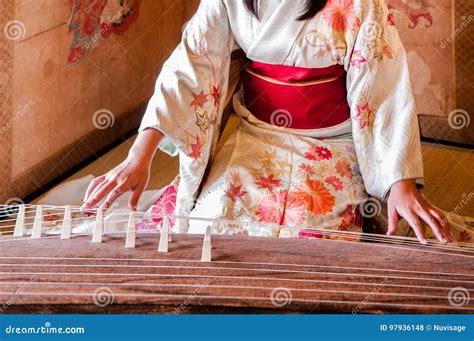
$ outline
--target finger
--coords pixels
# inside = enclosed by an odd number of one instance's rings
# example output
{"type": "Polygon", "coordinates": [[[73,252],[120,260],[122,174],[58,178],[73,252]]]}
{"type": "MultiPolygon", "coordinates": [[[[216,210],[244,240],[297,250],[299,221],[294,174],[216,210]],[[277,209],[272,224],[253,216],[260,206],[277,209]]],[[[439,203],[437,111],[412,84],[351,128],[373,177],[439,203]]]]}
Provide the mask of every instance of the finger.
{"type": "Polygon", "coordinates": [[[429,226],[438,240],[442,243],[447,243],[449,240],[446,234],[444,229],[439,223],[437,219],[432,215],[431,215],[429,211],[424,209],[419,210],[417,213],[422,220],[429,226]]]}
{"type": "Polygon", "coordinates": [[[428,243],[424,235],[422,226],[420,221],[416,214],[415,214],[411,212],[407,212],[403,217],[408,223],[414,231],[417,237],[420,242],[421,243],[425,245],[428,244],[428,243]]]}
{"type": "Polygon", "coordinates": [[[453,241],[453,237],[450,226],[448,220],[442,212],[438,209],[433,207],[433,208],[430,209],[430,213],[435,217],[444,229],[448,238],[449,238],[449,241],[453,241]]]}
{"type": "Polygon", "coordinates": [[[113,190],[113,189],[116,185],[115,181],[109,181],[111,182],[104,183],[99,190],[96,191],[91,197],[86,204],[88,208],[89,207],[95,207],[109,192],[113,190]]]}
{"type": "Polygon", "coordinates": [[[110,191],[106,198],[101,206],[104,210],[108,209],[113,203],[129,189],[126,186],[122,185],[118,185],[110,191]]]}
{"type": "Polygon", "coordinates": [[[139,200],[144,191],[145,187],[144,185],[139,185],[141,186],[138,186],[133,190],[132,191],[128,204],[129,209],[132,211],[136,211],[139,200]]]}
{"type": "Polygon", "coordinates": [[[83,202],[86,202],[89,198],[91,194],[97,186],[103,182],[105,178],[105,176],[103,175],[92,180],[87,189],[84,197],[83,202]]]}
{"type": "Polygon", "coordinates": [[[106,179],[97,185],[89,196],[88,200],[83,204],[83,206],[87,207],[91,207],[94,205],[91,203],[92,197],[93,199],[96,195],[98,193],[107,185],[112,181],[106,179]]]}
{"type": "Polygon", "coordinates": [[[387,235],[389,235],[390,236],[395,234],[397,230],[398,226],[398,213],[395,207],[393,206],[389,206],[388,209],[388,230],[387,235]]]}

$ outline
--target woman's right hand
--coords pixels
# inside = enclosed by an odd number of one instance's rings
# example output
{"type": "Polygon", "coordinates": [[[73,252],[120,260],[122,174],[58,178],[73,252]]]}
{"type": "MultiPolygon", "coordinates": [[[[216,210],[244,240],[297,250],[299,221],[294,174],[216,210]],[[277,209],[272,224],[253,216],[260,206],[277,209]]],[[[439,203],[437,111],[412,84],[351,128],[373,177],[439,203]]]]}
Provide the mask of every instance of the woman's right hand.
{"type": "Polygon", "coordinates": [[[107,173],[96,178],[90,183],[85,195],[83,209],[93,208],[105,198],[101,207],[105,209],[109,208],[113,202],[126,192],[131,191],[131,195],[128,204],[129,210],[136,210],[137,205],[140,197],[144,191],[148,183],[150,176],[150,164],[145,163],[128,157],[126,160],[107,173]]]}
{"type": "Polygon", "coordinates": [[[150,173],[151,163],[162,135],[160,132],[154,129],[148,129],[141,132],[138,136],[130,150],[128,157],[124,161],[107,173],[96,178],[91,182],[86,192],[82,209],[94,208],[103,201],[101,206],[104,210],[110,207],[114,201],[118,199],[124,193],[131,191],[131,195],[128,204],[129,210],[136,210],[138,202],[148,183],[150,178],[150,173]]]}

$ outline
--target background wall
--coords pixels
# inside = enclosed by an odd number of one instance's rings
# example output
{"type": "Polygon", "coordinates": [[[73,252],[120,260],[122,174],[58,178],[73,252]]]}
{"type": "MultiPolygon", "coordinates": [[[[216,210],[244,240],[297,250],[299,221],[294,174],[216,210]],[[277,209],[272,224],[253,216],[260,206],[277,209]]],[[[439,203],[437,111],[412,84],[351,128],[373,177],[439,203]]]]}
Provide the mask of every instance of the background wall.
{"type": "MultiPolygon", "coordinates": [[[[84,58],[74,64],[68,63],[69,49],[75,33],[69,31],[68,22],[74,5],[92,6],[117,5],[120,0],[0,0],[0,27],[5,28],[0,41],[1,98],[0,137],[0,203],[12,198],[22,198],[36,191],[41,191],[43,186],[71,168],[137,127],[144,106],[152,93],[154,82],[164,62],[179,41],[183,24],[192,13],[198,1],[176,0],[140,0],[139,16],[122,35],[111,34],[105,39],[97,39],[97,43],[84,58]]],[[[83,13],[78,13],[78,18],[83,22],[86,29],[92,27],[91,18],[83,13]]]]}
{"type": "MultiPolygon", "coordinates": [[[[105,39],[99,39],[92,50],[77,63],[67,63],[75,32],[69,32],[68,22],[74,4],[117,5],[120,0],[0,0],[0,27],[5,28],[0,34],[0,203],[41,192],[47,184],[80,163],[93,157],[105,147],[136,129],[148,99],[152,94],[154,82],[165,60],[179,41],[183,24],[195,11],[200,0],[140,0],[139,16],[122,35],[111,34],[105,39]]],[[[472,39],[474,26],[474,4],[469,0],[413,0],[387,0],[394,21],[407,48],[423,136],[431,139],[470,144],[474,143],[473,124],[470,124],[470,113],[474,112],[473,91],[474,80],[472,39]]]]}

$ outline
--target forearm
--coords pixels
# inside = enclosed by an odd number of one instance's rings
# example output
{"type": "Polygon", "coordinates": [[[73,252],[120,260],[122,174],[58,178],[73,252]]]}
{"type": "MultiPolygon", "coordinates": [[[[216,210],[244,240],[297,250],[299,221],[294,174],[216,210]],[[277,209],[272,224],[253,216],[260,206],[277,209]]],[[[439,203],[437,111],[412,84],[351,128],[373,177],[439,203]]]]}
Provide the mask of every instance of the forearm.
{"type": "Polygon", "coordinates": [[[151,162],[157,150],[159,144],[163,136],[161,132],[155,129],[150,128],[144,130],[139,133],[137,137],[129,151],[128,158],[136,161],[151,162]]]}

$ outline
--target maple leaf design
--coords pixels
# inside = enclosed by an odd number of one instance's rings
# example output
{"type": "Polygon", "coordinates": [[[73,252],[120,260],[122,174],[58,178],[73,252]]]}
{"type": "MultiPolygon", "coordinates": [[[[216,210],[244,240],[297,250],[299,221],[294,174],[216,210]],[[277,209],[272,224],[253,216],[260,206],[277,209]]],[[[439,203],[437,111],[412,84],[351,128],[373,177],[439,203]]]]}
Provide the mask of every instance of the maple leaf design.
{"type": "Polygon", "coordinates": [[[188,155],[191,157],[196,160],[197,159],[200,157],[202,150],[202,144],[199,136],[196,136],[196,142],[192,144],[191,145],[192,152],[188,155]]]}
{"type": "Polygon", "coordinates": [[[209,120],[207,111],[200,113],[197,110],[195,113],[196,124],[200,129],[202,133],[205,133],[206,131],[209,127],[210,122],[209,120]]]}
{"type": "Polygon", "coordinates": [[[360,129],[362,129],[366,127],[373,127],[375,116],[374,111],[369,107],[369,103],[368,102],[363,105],[357,105],[357,111],[355,116],[357,121],[359,122],[360,129]]]}
{"type": "Polygon", "coordinates": [[[259,180],[255,182],[256,186],[257,184],[259,188],[265,188],[271,191],[276,187],[280,186],[281,184],[281,180],[275,179],[274,180],[274,175],[268,175],[270,176],[266,177],[261,176],[259,180]]]}
{"type": "Polygon", "coordinates": [[[395,58],[394,57],[393,51],[389,45],[385,44],[383,48],[384,55],[391,59],[395,58]]]}
{"type": "Polygon", "coordinates": [[[235,203],[236,201],[240,199],[247,194],[247,192],[241,190],[242,185],[236,186],[231,183],[229,188],[227,189],[225,193],[228,198],[233,202],[235,203]]]}
{"type": "Polygon", "coordinates": [[[351,66],[358,68],[360,68],[361,64],[368,61],[366,59],[362,54],[362,51],[358,50],[354,50],[354,52],[351,58],[351,66]]]}
{"type": "Polygon", "coordinates": [[[203,107],[207,100],[208,95],[202,91],[198,94],[196,94],[192,93],[193,97],[194,97],[193,101],[190,103],[190,107],[194,107],[194,110],[196,110],[201,107],[203,107]]]}
{"type": "Polygon", "coordinates": [[[387,16],[387,22],[390,24],[388,25],[395,26],[395,23],[393,15],[390,12],[387,16]]]}
{"type": "Polygon", "coordinates": [[[217,108],[219,104],[220,94],[220,86],[218,85],[213,85],[212,90],[212,94],[214,101],[214,106],[217,108]]]}

